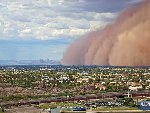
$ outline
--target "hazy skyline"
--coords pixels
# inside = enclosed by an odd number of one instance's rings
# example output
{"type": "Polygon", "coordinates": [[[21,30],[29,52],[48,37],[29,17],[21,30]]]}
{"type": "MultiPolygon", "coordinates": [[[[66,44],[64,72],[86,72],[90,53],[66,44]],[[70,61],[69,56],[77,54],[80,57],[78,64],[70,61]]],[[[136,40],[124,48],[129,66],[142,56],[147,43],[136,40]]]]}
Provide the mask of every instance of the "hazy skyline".
{"type": "Polygon", "coordinates": [[[84,34],[97,28],[103,28],[107,24],[112,21],[121,10],[129,6],[130,5],[134,5],[141,0],[0,0],[0,56],[0,60],[22,60],[27,59],[25,60],[44,59],[51,59],[58,60],[62,59],[63,54],[66,49],[70,44],[72,42],[77,38],[84,34]]]}

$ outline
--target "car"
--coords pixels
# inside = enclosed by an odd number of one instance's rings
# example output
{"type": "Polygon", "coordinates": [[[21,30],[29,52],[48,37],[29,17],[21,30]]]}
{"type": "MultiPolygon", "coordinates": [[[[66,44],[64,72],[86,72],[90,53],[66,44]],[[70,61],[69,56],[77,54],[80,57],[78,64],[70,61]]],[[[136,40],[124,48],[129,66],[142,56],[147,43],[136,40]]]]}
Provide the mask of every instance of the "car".
{"type": "Polygon", "coordinates": [[[75,107],[71,110],[76,111],[86,111],[86,108],[84,107],[75,107]]]}

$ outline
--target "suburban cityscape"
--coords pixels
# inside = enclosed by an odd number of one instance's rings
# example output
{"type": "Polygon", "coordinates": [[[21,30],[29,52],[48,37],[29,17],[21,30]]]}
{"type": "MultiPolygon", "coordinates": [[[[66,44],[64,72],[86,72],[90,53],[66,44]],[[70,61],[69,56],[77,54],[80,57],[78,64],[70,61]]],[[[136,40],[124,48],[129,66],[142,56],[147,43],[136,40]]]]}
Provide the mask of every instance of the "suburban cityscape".
{"type": "Polygon", "coordinates": [[[24,66],[0,66],[0,100],[1,112],[7,113],[11,108],[21,106],[30,106],[45,110],[60,107],[64,107],[66,108],[79,106],[82,107],[86,107],[86,109],[94,110],[109,110],[110,107],[114,107],[111,109],[116,109],[135,110],[139,110],[139,102],[146,101],[150,100],[150,67],[112,67],[88,66],[60,66],[62,65],[54,66],[35,66],[37,65],[28,66],[22,65],[24,66]]]}

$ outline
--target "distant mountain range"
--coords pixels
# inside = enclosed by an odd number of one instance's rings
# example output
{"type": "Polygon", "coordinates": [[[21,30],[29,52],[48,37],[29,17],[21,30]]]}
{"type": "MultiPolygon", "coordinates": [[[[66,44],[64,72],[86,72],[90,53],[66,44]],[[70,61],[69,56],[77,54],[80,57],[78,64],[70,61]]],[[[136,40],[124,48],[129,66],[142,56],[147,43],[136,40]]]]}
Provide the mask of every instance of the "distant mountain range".
{"type": "Polygon", "coordinates": [[[60,65],[60,61],[55,60],[51,60],[47,59],[45,60],[41,59],[39,60],[0,60],[0,65],[60,65]]]}

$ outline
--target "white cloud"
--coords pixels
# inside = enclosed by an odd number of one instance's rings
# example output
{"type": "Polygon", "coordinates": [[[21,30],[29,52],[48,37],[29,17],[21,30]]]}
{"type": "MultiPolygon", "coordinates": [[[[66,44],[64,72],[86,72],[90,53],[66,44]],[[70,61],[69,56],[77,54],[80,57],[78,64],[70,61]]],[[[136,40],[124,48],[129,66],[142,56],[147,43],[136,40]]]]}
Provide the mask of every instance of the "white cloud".
{"type": "Polygon", "coordinates": [[[97,13],[99,12],[88,11],[82,10],[82,8],[78,8],[80,4],[81,6],[86,2],[83,0],[72,0],[72,2],[68,0],[11,0],[3,1],[5,0],[0,0],[0,34],[1,38],[17,38],[15,37],[22,38],[34,38],[44,40],[55,38],[72,37],[74,38],[78,37],[91,30],[96,29],[96,28],[105,26],[109,21],[111,19],[115,17],[115,13],[107,12],[97,13]]]}
{"type": "Polygon", "coordinates": [[[60,5],[64,3],[64,0],[46,0],[48,3],[50,7],[54,4],[59,4],[60,5]]]}
{"type": "Polygon", "coordinates": [[[31,29],[25,29],[20,32],[24,33],[31,33],[31,29]]]}

